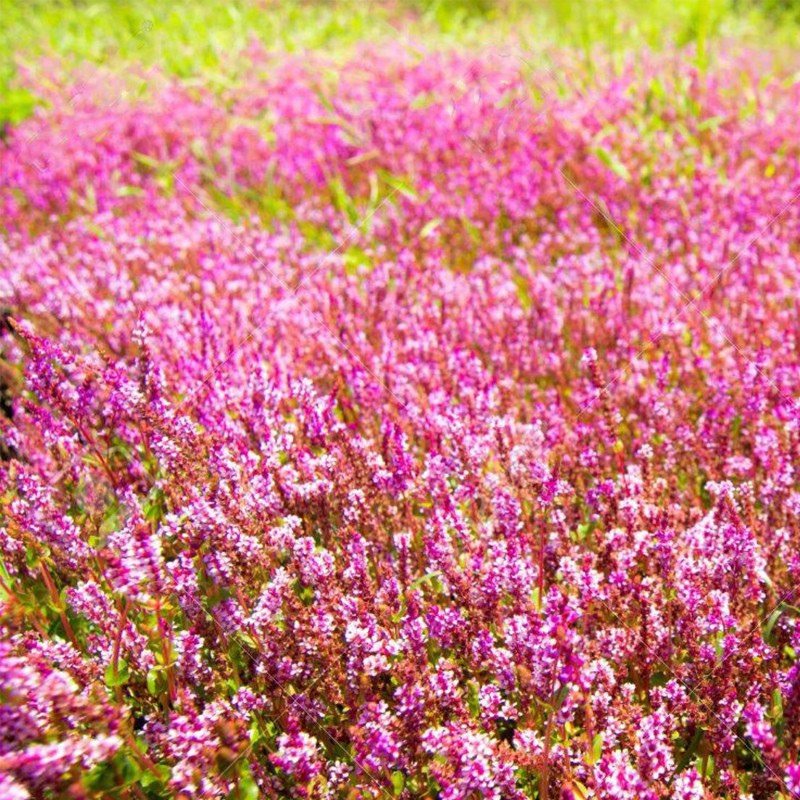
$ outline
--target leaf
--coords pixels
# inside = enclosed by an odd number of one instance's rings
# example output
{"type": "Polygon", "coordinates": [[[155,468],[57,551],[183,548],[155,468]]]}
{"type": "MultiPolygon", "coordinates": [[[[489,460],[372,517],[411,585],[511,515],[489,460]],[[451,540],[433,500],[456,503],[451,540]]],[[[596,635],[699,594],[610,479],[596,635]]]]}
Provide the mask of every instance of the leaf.
{"type": "Polygon", "coordinates": [[[113,662],[108,665],[105,672],[105,676],[106,684],[112,688],[121,686],[127,683],[130,677],[129,667],[126,661],[119,659],[115,673],[113,662]]]}
{"type": "Polygon", "coordinates": [[[773,629],[781,615],[782,615],[787,608],[781,603],[771,614],[764,629],[763,636],[764,640],[769,643],[773,629]]]}
{"type": "Polygon", "coordinates": [[[419,110],[424,109],[436,103],[437,101],[436,95],[432,92],[422,92],[414,97],[408,107],[413,110],[419,110]]]}
{"type": "Polygon", "coordinates": [[[410,585],[410,589],[412,590],[420,588],[424,583],[429,582],[433,582],[433,580],[439,577],[440,573],[437,571],[433,571],[424,575],[417,579],[410,585]]]}
{"type": "Polygon", "coordinates": [[[568,696],[570,692],[570,688],[569,684],[564,686],[563,685],[554,698],[552,706],[554,710],[558,710],[562,707],[568,696]]]}
{"type": "Polygon", "coordinates": [[[85,776],[85,785],[90,789],[96,792],[101,791],[107,791],[113,789],[116,782],[116,778],[112,766],[108,763],[101,763],[90,770],[85,776]]]}
{"type": "Polygon", "coordinates": [[[477,719],[480,713],[479,690],[477,682],[471,679],[467,684],[467,699],[466,697],[467,706],[472,717],[477,719]]]}
{"type": "Polygon", "coordinates": [[[142,771],[140,767],[133,757],[126,753],[121,753],[119,757],[118,771],[118,775],[124,784],[128,785],[139,781],[142,775],[142,771]]]}
{"type": "Polygon", "coordinates": [[[431,220],[424,225],[420,232],[420,238],[424,239],[429,237],[442,223],[442,219],[436,218],[431,220]]]}
{"type": "Polygon", "coordinates": [[[153,170],[157,170],[161,166],[161,162],[147,155],[134,150],[131,155],[134,160],[147,167],[153,170]]]}
{"type": "Polygon", "coordinates": [[[391,776],[391,780],[395,796],[401,795],[405,785],[405,777],[403,773],[399,771],[394,771],[391,776]]]}
{"type": "Polygon", "coordinates": [[[600,759],[602,755],[603,736],[602,733],[598,733],[593,737],[591,749],[590,753],[587,756],[587,762],[591,765],[597,763],[600,759]]]}
{"type": "Polygon", "coordinates": [[[588,788],[582,783],[573,779],[572,786],[577,800],[586,800],[590,797],[590,793],[588,788]]]}
{"type": "Polygon", "coordinates": [[[239,794],[242,800],[258,800],[261,796],[257,783],[251,775],[244,775],[239,782],[239,794]]]}
{"type": "Polygon", "coordinates": [[[292,588],[295,594],[307,608],[309,606],[313,603],[315,596],[314,589],[310,586],[304,585],[300,580],[296,580],[293,585],[292,588]]]}
{"type": "Polygon", "coordinates": [[[154,696],[159,697],[165,688],[165,682],[163,672],[161,667],[149,669],[146,680],[148,691],[154,696]]]}
{"type": "Polygon", "coordinates": [[[145,195],[144,190],[139,187],[131,185],[123,185],[117,189],[115,193],[117,197],[121,197],[121,198],[134,196],[136,197],[145,195]]]}
{"type": "Polygon", "coordinates": [[[17,125],[32,115],[39,101],[34,95],[24,89],[9,88],[6,84],[0,92],[0,125],[5,124],[17,125]]]}
{"type": "Polygon", "coordinates": [[[342,258],[348,274],[352,275],[357,274],[362,267],[370,267],[370,262],[369,258],[365,252],[359,248],[355,247],[351,247],[344,253],[342,258]]]}
{"type": "Polygon", "coordinates": [[[165,514],[165,496],[163,490],[156,488],[144,503],[144,511],[145,519],[150,522],[159,522],[165,514]]]}
{"type": "Polygon", "coordinates": [[[782,695],[780,689],[776,688],[773,692],[772,704],[773,708],[772,712],[774,717],[781,719],[783,715],[783,708],[784,708],[782,695]]]}
{"type": "Polygon", "coordinates": [[[350,223],[354,225],[359,221],[359,215],[352,198],[349,195],[341,179],[337,177],[330,181],[330,188],[333,198],[333,203],[340,212],[346,215],[350,223]]]}
{"type": "Polygon", "coordinates": [[[473,224],[471,220],[466,217],[461,217],[462,224],[472,240],[476,244],[480,244],[482,238],[480,230],[473,224]]]}
{"type": "Polygon", "coordinates": [[[412,200],[418,200],[418,196],[410,184],[410,183],[385,171],[380,171],[383,172],[381,176],[390,187],[401,194],[412,200]]]}
{"type": "Polygon", "coordinates": [[[631,176],[626,166],[611,152],[600,146],[595,146],[594,153],[604,165],[610,169],[616,175],[625,181],[630,183],[631,176]]]}
{"type": "Polygon", "coordinates": [[[702,120],[697,126],[697,131],[714,130],[727,118],[723,116],[714,116],[702,120]]]}
{"type": "Polygon", "coordinates": [[[122,786],[128,786],[135,783],[144,782],[144,776],[138,764],[130,754],[119,750],[112,760],[99,764],[86,774],[85,779],[87,787],[97,792],[102,792],[102,796],[115,796],[115,790],[122,786]]]}
{"type": "Polygon", "coordinates": [[[676,769],[676,773],[681,771],[690,763],[696,752],[699,746],[703,736],[703,728],[697,728],[685,751],[684,751],[679,760],[676,769]]]}
{"type": "Polygon", "coordinates": [[[157,783],[167,784],[171,776],[171,769],[166,765],[160,764],[155,766],[155,770],[158,774],[158,778],[149,771],[143,773],[140,780],[142,786],[145,788],[157,783]]]}

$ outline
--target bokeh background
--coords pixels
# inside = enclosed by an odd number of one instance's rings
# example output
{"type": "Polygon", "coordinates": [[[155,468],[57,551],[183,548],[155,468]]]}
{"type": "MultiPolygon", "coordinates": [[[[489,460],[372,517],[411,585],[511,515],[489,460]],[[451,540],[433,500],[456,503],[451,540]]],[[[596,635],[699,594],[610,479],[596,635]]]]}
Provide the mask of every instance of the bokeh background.
{"type": "Polygon", "coordinates": [[[16,123],[28,117],[43,96],[25,79],[41,59],[56,59],[68,67],[85,62],[121,66],[128,64],[151,65],[181,78],[195,77],[223,86],[249,65],[241,56],[256,41],[268,50],[299,51],[310,47],[342,52],[362,41],[396,40],[399,28],[407,37],[430,46],[475,46],[515,38],[528,52],[554,46],[576,47],[590,60],[599,52],[617,54],[644,47],[693,46],[701,59],[709,57],[709,49],[723,47],[732,39],[776,49],[791,48],[798,40],[799,3],[789,0],[604,0],[391,0],[387,2],[352,0],[232,0],[228,2],[116,2],[67,2],[0,0],[0,123],[16,123]]]}

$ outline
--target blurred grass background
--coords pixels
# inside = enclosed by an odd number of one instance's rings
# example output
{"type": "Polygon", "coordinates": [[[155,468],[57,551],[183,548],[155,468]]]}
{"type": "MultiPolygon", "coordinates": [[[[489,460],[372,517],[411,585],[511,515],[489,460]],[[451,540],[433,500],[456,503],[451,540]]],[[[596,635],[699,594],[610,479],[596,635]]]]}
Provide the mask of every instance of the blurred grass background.
{"type": "Polygon", "coordinates": [[[526,48],[559,46],[579,48],[589,54],[601,49],[614,54],[640,47],[693,46],[695,57],[706,58],[710,47],[733,38],[772,44],[796,44],[800,0],[523,0],[230,0],[219,2],[196,0],[0,0],[0,124],[15,124],[31,114],[39,99],[19,82],[20,69],[33,68],[41,58],[56,58],[67,67],[87,62],[123,68],[126,63],[156,64],[166,72],[184,78],[197,77],[224,84],[249,67],[243,52],[254,39],[270,50],[297,51],[322,48],[332,52],[344,51],[365,40],[395,39],[401,29],[410,39],[434,46],[475,46],[515,35],[526,48]]]}

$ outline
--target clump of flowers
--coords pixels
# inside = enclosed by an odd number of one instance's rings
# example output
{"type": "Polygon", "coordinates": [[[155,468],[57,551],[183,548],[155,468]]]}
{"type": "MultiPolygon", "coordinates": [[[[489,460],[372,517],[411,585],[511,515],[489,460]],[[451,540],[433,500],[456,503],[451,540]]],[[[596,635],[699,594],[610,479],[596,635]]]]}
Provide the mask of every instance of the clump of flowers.
{"type": "Polygon", "coordinates": [[[731,55],[701,71],[681,52],[599,66],[590,77],[570,53],[555,54],[559,74],[581,77],[569,86],[530,60],[492,52],[414,54],[390,49],[343,64],[271,58],[222,99],[163,79],[143,97],[112,106],[57,83],[49,107],[10,131],[0,154],[0,763],[0,796],[11,798],[378,798],[621,800],[787,798],[800,794],[800,632],[796,594],[800,585],[800,322],[797,315],[800,154],[798,86],[757,51],[731,55]]]}

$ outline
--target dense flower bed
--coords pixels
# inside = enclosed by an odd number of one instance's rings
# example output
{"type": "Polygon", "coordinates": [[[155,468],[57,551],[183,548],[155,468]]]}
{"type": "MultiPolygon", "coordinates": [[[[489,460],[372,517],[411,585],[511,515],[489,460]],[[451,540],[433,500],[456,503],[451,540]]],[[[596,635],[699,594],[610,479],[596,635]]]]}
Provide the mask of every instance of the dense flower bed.
{"type": "Polygon", "coordinates": [[[800,360],[797,241],[800,206],[800,87],[760,53],[746,52],[701,70],[682,52],[587,68],[567,53],[543,62],[510,49],[471,56],[398,51],[364,53],[350,63],[256,57],[249,81],[217,95],[152,75],[138,100],[124,90],[132,78],[88,73],[53,89],[48,108],[6,134],[0,149],[0,304],[0,528],[2,624],[0,651],[0,793],[1,797],[462,798],[759,798],[800,796],[799,550],[800,360]]]}

